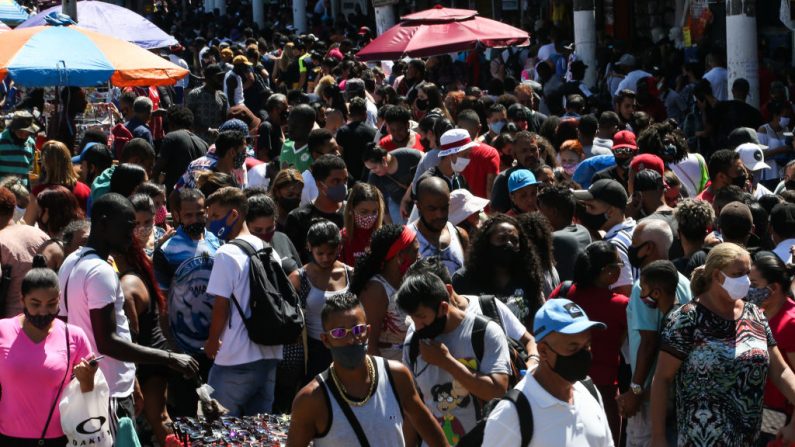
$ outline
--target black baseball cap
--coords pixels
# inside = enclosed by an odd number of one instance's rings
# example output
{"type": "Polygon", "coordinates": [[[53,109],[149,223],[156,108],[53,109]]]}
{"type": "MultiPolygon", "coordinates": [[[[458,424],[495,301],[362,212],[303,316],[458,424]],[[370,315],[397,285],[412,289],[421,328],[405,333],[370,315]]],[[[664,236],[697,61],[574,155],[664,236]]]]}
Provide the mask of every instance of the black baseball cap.
{"type": "Polygon", "coordinates": [[[92,165],[103,166],[112,164],[113,160],[113,154],[107,145],[99,143],[96,143],[84,150],[80,155],[81,161],[85,161],[92,165]]]}
{"type": "Polygon", "coordinates": [[[770,222],[771,226],[776,233],[788,233],[791,228],[795,225],[795,204],[784,202],[785,203],[780,203],[774,206],[770,214],[770,222]]]}
{"type": "Polygon", "coordinates": [[[593,183],[588,190],[580,190],[574,191],[574,197],[578,200],[582,201],[591,200],[598,200],[606,203],[609,205],[622,209],[626,208],[628,201],[628,196],[626,191],[620,183],[611,179],[602,179],[593,183]]]}

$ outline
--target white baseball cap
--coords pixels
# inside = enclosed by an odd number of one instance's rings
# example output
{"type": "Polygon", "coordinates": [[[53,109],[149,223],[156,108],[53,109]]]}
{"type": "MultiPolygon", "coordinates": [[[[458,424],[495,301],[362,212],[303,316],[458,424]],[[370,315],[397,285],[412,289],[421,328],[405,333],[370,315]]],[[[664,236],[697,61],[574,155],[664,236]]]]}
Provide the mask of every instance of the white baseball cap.
{"type": "Polygon", "coordinates": [[[738,146],[735,150],[739,155],[741,160],[747,169],[751,171],[757,171],[763,169],[768,169],[771,167],[764,162],[764,156],[760,145],[753,143],[745,143],[738,146]]]}
{"type": "Polygon", "coordinates": [[[472,140],[468,131],[464,129],[457,128],[446,131],[440,138],[440,150],[439,157],[444,157],[458,153],[470,148],[478,144],[477,142],[472,140]]]}

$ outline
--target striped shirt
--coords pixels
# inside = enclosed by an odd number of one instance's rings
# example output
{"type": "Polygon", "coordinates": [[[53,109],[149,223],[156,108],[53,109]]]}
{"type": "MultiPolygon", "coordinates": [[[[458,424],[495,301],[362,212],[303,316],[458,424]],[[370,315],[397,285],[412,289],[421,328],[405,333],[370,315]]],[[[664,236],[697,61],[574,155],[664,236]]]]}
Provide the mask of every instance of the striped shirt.
{"type": "Polygon", "coordinates": [[[27,184],[28,175],[31,169],[34,157],[35,143],[32,137],[28,137],[27,140],[20,144],[10,130],[6,128],[0,135],[0,177],[10,175],[14,175],[23,178],[27,184]]]}
{"type": "Polygon", "coordinates": [[[628,254],[628,250],[632,243],[632,237],[637,223],[631,218],[627,218],[624,222],[618,224],[611,228],[605,235],[603,240],[616,246],[618,250],[620,259],[624,263],[618,281],[610,287],[615,288],[623,286],[632,285],[638,273],[630,264],[628,254]]]}

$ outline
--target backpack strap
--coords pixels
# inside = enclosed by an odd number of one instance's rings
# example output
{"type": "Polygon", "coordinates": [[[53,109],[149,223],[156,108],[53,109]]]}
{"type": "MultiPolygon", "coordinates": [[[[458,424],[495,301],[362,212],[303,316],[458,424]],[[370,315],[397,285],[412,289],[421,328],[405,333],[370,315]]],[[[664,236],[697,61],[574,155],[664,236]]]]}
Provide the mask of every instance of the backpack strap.
{"type": "Polygon", "coordinates": [[[329,380],[330,372],[330,368],[318,375],[318,381],[325,385],[335,399],[349,423],[362,447],[371,447],[361,425],[348,404],[342,397],[339,390],[333,380],[329,380]]]}
{"type": "Polygon", "coordinates": [[[601,402],[598,392],[595,385],[590,377],[586,377],[586,378],[580,381],[580,382],[589,392],[594,398],[597,402],[601,402]]]}
{"type": "MultiPolygon", "coordinates": [[[[250,258],[256,255],[256,251],[254,247],[249,243],[241,239],[235,239],[227,243],[235,246],[239,248],[250,258]]],[[[238,311],[242,321],[246,322],[246,317],[244,312],[238,301],[232,293],[230,296],[230,298],[233,303],[238,311]]],[[[232,325],[231,318],[229,318],[229,326],[231,329],[232,325]]]]}
{"type": "Polygon", "coordinates": [[[532,439],[534,431],[534,426],[532,409],[528,400],[522,391],[514,388],[509,390],[503,398],[504,399],[510,401],[515,406],[518,417],[521,436],[521,441],[520,446],[524,447],[529,445],[532,439]]]}
{"type": "Polygon", "coordinates": [[[561,285],[557,295],[553,298],[569,298],[569,296],[570,290],[573,284],[573,281],[569,280],[565,280],[561,285]]]}
{"type": "Polygon", "coordinates": [[[64,383],[72,370],[70,342],[68,324],[64,323],[67,355],[67,362],[65,374],[61,381],[57,392],[50,409],[40,438],[39,437],[38,445],[44,445],[46,433],[51,421],[55,409],[58,404],[61,393],[63,389],[64,383]]]}
{"type": "Polygon", "coordinates": [[[484,345],[485,333],[489,320],[486,319],[480,316],[476,316],[473,325],[471,336],[472,347],[479,367],[482,361],[484,353],[484,345]]]}
{"type": "Polygon", "coordinates": [[[480,295],[479,298],[479,302],[481,309],[483,315],[498,323],[504,332],[504,327],[502,319],[496,301],[496,297],[493,295],[480,295]]]}

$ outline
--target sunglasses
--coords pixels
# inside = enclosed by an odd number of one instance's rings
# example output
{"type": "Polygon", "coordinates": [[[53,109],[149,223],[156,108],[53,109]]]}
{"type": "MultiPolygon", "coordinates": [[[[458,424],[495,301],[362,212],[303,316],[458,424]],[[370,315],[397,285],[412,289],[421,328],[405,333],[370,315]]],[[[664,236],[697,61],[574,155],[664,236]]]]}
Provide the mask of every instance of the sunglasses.
{"type": "Polygon", "coordinates": [[[359,337],[367,335],[367,324],[360,324],[350,328],[344,328],[340,327],[331,329],[332,330],[327,331],[328,335],[333,339],[342,339],[346,338],[350,333],[355,337],[359,337]]]}

